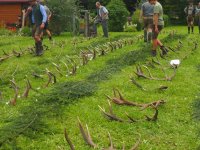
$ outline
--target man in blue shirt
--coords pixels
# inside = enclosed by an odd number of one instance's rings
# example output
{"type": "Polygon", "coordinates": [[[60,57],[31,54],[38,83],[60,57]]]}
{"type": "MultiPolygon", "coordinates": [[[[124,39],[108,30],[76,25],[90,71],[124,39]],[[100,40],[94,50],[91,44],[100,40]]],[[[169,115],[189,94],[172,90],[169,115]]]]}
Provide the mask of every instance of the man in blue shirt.
{"type": "Polygon", "coordinates": [[[100,2],[96,2],[97,14],[96,18],[95,16],[94,27],[94,31],[96,35],[97,33],[97,24],[101,23],[102,24],[103,34],[104,32],[104,37],[108,37],[108,11],[105,7],[100,4],[100,2]]]}
{"type": "Polygon", "coordinates": [[[32,23],[34,24],[32,32],[32,35],[35,41],[36,55],[37,56],[39,56],[43,54],[43,49],[41,37],[40,35],[42,34],[45,24],[47,21],[47,16],[44,6],[40,5],[36,0],[31,0],[30,3],[30,4],[32,7],[32,17],[31,15],[32,23]]]}

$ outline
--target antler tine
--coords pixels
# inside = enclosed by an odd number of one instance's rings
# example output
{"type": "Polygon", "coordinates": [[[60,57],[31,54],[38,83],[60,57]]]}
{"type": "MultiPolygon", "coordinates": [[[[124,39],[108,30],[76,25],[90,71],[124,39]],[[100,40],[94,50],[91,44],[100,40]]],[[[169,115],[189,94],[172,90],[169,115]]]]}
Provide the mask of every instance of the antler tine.
{"type": "Polygon", "coordinates": [[[113,89],[113,94],[115,98],[116,96],[116,91],[114,87],[113,89]]]}
{"type": "Polygon", "coordinates": [[[110,133],[108,131],[109,141],[110,141],[110,145],[109,149],[112,150],[114,149],[114,147],[110,133]]]}
{"type": "Polygon", "coordinates": [[[75,147],[71,141],[67,133],[66,129],[65,127],[64,132],[65,138],[70,147],[71,150],[75,150],[75,147]]]}
{"type": "Polygon", "coordinates": [[[151,73],[148,67],[144,65],[142,66],[148,71],[150,78],[154,78],[151,73]]]}
{"type": "Polygon", "coordinates": [[[130,150],[137,150],[141,141],[141,135],[139,133],[139,138],[137,142],[135,144],[130,150]]]}
{"type": "Polygon", "coordinates": [[[105,115],[108,119],[113,120],[121,122],[125,122],[120,118],[116,117],[114,114],[108,113],[104,110],[106,109],[101,108],[98,104],[98,106],[100,109],[100,110],[104,115],[104,117],[105,115]]]}
{"type": "Polygon", "coordinates": [[[153,104],[152,107],[154,107],[155,111],[155,113],[153,117],[151,118],[147,116],[145,116],[147,121],[157,121],[158,117],[158,109],[153,106],[153,104]]]}
{"type": "Polygon", "coordinates": [[[32,88],[30,82],[27,77],[26,75],[26,88],[23,94],[23,97],[27,98],[30,90],[32,88]]]}
{"type": "Polygon", "coordinates": [[[121,100],[125,100],[124,99],[122,95],[118,89],[116,87],[115,91],[118,92],[119,95],[121,100]]]}
{"type": "Polygon", "coordinates": [[[139,88],[145,91],[147,90],[141,86],[143,85],[141,85],[137,82],[135,81],[137,80],[133,79],[135,78],[130,76],[130,78],[131,82],[137,86],[139,88]]]}
{"type": "Polygon", "coordinates": [[[15,95],[13,99],[11,101],[10,99],[10,104],[15,106],[16,104],[17,99],[18,97],[19,91],[18,90],[19,88],[16,84],[14,80],[14,77],[13,79],[9,81],[11,82],[13,89],[14,87],[15,93],[15,95]]]}
{"type": "Polygon", "coordinates": [[[129,116],[129,115],[126,111],[125,113],[128,118],[130,122],[130,123],[134,123],[138,121],[129,116]]]}
{"type": "Polygon", "coordinates": [[[108,99],[109,110],[111,115],[113,115],[112,105],[111,104],[109,100],[108,99]]]}
{"type": "Polygon", "coordinates": [[[113,99],[109,96],[105,94],[105,95],[107,98],[107,99],[111,100],[113,99]]]}
{"type": "Polygon", "coordinates": [[[87,134],[85,131],[81,122],[79,118],[78,117],[79,127],[80,131],[85,142],[90,146],[94,148],[98,147],[97,146],[92,140],[90,136],[89,134],[88,136],[89,131],[87,129],[87,134]]]}

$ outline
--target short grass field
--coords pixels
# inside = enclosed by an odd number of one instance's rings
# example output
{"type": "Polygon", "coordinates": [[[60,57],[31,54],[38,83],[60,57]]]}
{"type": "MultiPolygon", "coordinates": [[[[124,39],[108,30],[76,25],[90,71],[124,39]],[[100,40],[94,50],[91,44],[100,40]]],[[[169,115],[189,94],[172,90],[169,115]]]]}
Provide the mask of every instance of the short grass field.
{"type": "Polygon", "coordinates": [[[159,55],[155,58],[152,58],[150,53],[151,45],[143,42],[142,32],[128,33],[110,33],[110,38],[105,39],[100,36],[96,38],[72,37],[69,33],[65,33],[57,37],[53,37],[53,41],[44,40],[45,50],[44,55],[40,57],[35,57],[32,53],[34,42],[31,37],[11,36],[0,36],[0,43],[0,150],[62,150],[71,149],[65,138],[64,131],[65,129],[76,150],[90,150],[94,149],[85,142],[80,132],[78,118],[81,122],[84,129],[88,126],[92,140],[97,145],[96,149],[101,149],[108,148],[110,144],[108,135],[110,134],[114,147],[118,150],[122,149],[129,150],[135,145],[138,150],[196,150],[200,149],[200,141],[199,137],[200,129],[200,58],[200,35],[196,33],[188,35],[186,27],[168,27],[163,30],[159,37],[167,47],[172,48],[164,58],[159,55]],[[107,98],[120,98],[113,95],[113,89],[118,89],[125,100],[139,104],[148,104],[160,100],[167,102],[155,108],[151,105],[143,110],[139,106],[117,105],[107,98]],[[146,67],[148,67],[154,79],[140,78],[135,74],[136,70],[140,66],[147,77],[151,77],[146,67]],[[113,115],[122,121],[111,119],[104,115],[100,108],[105,109],[105,112],[110,113],[109,108],[109,102],[112,107],[113,115]],[[174,77],[174,69],[170,64],[170,60],[179,59],[181,62],[177,69],[174,77]],[[28,96],[24,98],[24,93],[27,86],[28,79],[34,90],[30,89],[28,96]],[[16,98],[16,105],[14,106],[9,102],[16,98]],[[153,118],[156,108],[158,112],[157,119],[153,118]],[[81,56],[90,56],[94,56],[94,51],[96,55],[95,59],[81,56]],[[126,114],[134,120],[132,123],[126,114]],[[51,73],[56,76],[56,82],[54,79],[51,73]],[[150,121],[144,116],[149,116],[150,121]],[[10,57],[2,60],[2,59],[10,55],[10,57]],[[134,84],[132,78],[138,85],[134,84]],[[173,80],[167,80],[171,77],[173,80]]]}

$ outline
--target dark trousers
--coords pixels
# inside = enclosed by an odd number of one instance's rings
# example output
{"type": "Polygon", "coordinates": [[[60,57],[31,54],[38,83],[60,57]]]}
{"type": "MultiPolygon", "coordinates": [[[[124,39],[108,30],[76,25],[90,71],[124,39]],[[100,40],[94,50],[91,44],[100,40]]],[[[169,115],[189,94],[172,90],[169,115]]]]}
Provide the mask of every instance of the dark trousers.
{"type": "Polygon", "coordinates": [[[97,26],[100,22],[101,23],[104,35],[104,37],[108,37],[108,20],[96,20],[95,19],[93,28],[96,35],[97,33],[97,26]]]}

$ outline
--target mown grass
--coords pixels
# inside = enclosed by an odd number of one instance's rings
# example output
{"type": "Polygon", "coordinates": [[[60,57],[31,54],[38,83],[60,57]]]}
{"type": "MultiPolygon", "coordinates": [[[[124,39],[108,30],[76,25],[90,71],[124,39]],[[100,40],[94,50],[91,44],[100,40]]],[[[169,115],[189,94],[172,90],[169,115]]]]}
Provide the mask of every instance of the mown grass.
{"type": "MultiPolygon", "coordinates": [[[[73,45],[72,38],[67,35],[55,37],[56,43],[60,42],[65,43],[63,48],[47,41],[44,43],[52,48],[44,53],[46,54],[41,57],[34,57],[28,54],[20,58],[11,58],[0,64],[1,78],[0,90],[3,94],[3,98],[0,105],[1,109],[0,137],[1,149],[69,149],[64,137],[63,131],[65,127],[77,149],[82,150],[86,150],[90,149],[84,142],[80,134],[77,123],[77,116],[85,124],[87,123],[94,140],[99,146],[100,149],[109,145],[107,132],[111,133],[115,145],[117,149],[122,149],[123,142],[128,150],[138,140],[138,134],[141,134],[141,143],[138,149],[156,149],[154,150],[185,149],[197,149],[200,144],[198,137],[198,127],[199,123],[193,119],[193,101],[199,92],[199,85],[200,81],[197,66],[199,63],[199,47],[196,51],[191,51],[193,45],[189,40],[198,38],[198,35],[191,35],[187,37],[182,27],[176,27],[177,33],[173,38],[167,35],[169,33],[161,34],[160,38],[164,40],[167,46],[176,46],[179,40],[184,41],[184,46],[176,53],[170,52],[166,60],[159,58],[169,75],[173,72],[169,65],[169,60],[180,58],[181,63],[176,76],[171,82],[167,81],[153,81],[142,79],[135,79],[148,90],[143,92],[130,82],[129,76],[133,76],[136,64],[144,64],[151,60],[150,52],[150,46],[144,45],[142,41],[136,43],[132,46],[127,46],[105,56],[99,57],[85,66],[81,66],[78,70],[76,76],[66,77],[59,77],[51,63],[53,62],[61,64],[59,60],[66,60],[65,55],[70,55],[77,54],[81,49],[86,48],[91,44],[93,46],[106,42],[106,40],[100,38],[87,40],[83,38],[76,38],[77,42],[76,46],[73,45]],[[150,122],[142,121],[132,124],[126,123],[112,122],[103,117],[98,108],[98,104],[108,110],[108,106],[105,94],[112,96],[112,91],[113,87],[117,87],[123,94],[126,99],[137,102],[145,103],[161,99],[168,101],[165,105],[159,108],[158,122],[150,122]],[[16,71],[14,77],[21,90],[25,88],[24,78],[26,74],[30,78],[32,85],[36,88],[40,87],[41,94],[37,94],[32,91],[28,99],[19,99],[15,107],[5,104],[13,96],[13,91],[9,86],[9,80],[12,79],[12,74],[16,71]],[[34,71],[43,75],[46,67],[58,76],[58,83],[46,89],[42,86],[48,81],[46,76],[42,79],[35,79],[30,74],[34,71]],[[169,87],[166,91],[160,92],[156,90],[160,85],[165,85],[169,87]],[[187,53],[188,57],[181,59],[187,53]]],[[[150,109],[142,111],[135,107],[119,106],[113,104],[113,111],[122,118],[126,118],[125,112],[137,119],[144,119],[144,115],[151,115],[155,112],[150,109]]],[[[133,37],[138,34],[112,33],[110,41],[121,38],[133,37]]],[[[32,44],[32,39],[21,37],[21,46],[24,48],[32,44]]],[[[150,68],[154,76],[163,77],[163,74],[158,65],[156,68],[150,68]]],[[[15,42],[9,37],[4,43],[10,43],[3,46],[10,52],[14,46],[11,41],[15,42]]],[[[170,32],[170,28],[165,30],[170,32]]],[[[64,71],[64,66],[61,66],[64,71]]]]}

